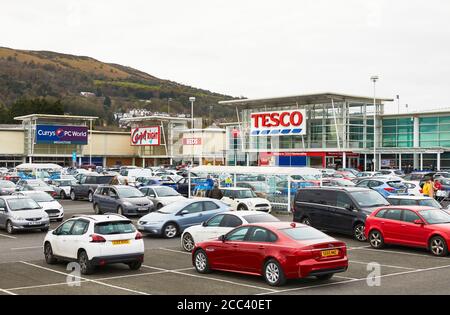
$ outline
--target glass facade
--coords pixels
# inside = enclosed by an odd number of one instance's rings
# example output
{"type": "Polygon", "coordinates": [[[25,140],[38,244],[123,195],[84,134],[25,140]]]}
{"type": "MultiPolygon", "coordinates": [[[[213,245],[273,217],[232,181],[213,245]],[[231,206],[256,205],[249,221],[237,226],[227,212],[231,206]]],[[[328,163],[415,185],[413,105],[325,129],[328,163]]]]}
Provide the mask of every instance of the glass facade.
{"type": "Polygon", "coordinates": [[[413,147],[414,123],[414,118],[401,118],[397,119],[382,119],[382,146],[387,147],[404,148],[413,147]]]}

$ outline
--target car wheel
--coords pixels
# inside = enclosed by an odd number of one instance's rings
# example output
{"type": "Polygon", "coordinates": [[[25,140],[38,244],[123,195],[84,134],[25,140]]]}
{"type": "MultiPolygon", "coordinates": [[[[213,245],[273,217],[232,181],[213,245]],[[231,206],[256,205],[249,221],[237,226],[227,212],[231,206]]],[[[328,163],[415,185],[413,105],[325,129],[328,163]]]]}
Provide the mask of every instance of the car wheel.
{"type": "Polygon", "coordinates": [[[141,268],[142,262],[140,261],[135,261],[131,263],[128,263],[128,265],[131,270],[139,270],[141,268]]]}
{"type": "Polygon", "coordinates": [[[87,275],[92,274],[94,270],[94,266],[92,264],[89,260],[86,252],[85,251],[81,251],[78,256],[78,263],[80,266],[80,270],[83,275],[87,275]]]}
{"type": "Polygon", "coordinates": [[[117,209],[117,213],[120,215],[125,215],[123,213],[123,209],[120,205],[117,209]]]}
{"type": "Polygon", "coordinates": [[[8,234],[14,234],[14,228],[11,222],[12,221],[7,221],[6,226],[6,230],[8,234]]]}
{"type": "Polygon", "coordinates": [[[265,263],[264,268],[263,274],[266,281],[269,285],[274,286],[279,286],[283,285],[286,281],[286,279],[284,275],[284,273],[280,265],[277,260],[271,259],[265,263]]]}
{"type": "Polygon", "coordinates": [[[45,260],[47,264],[55,264],[57,261],[58,260],[54,257],[51,244],[47,242],[44,247],[44,252],[45,260]]]}
{"type": "Polygon", "coordinates": [[[330,280],[332,278],[334,274],[325,274],[327,275],[322,275],[316,276],[317,279],[321,281],[322,281],[330,280]]]}
{"type": "Polygon", "coordinates": [[[61,191],[60,194],[60,199],[62,200],[66,199],[66,195],[64,191],[61,191]]]}
{"type": "Polygon", "coordinates": [[[98,204],[94,204],[94,212],[96,215],[100,215],[101,213],[101,211],[98,204]]]}
{"type": "Polygon", "coordinates": [[[307,217],[305,217],[301,219],[301,223],[308,226],[311,226],[311,223],[309,218],[307,217]]]}
{"type": "Polygon", "coordinates": [[[158,203],[156,207],[157,210],[161,209],[163,206],[161,203],[158,203]]]}
{"type": "Polygon", "coordinates": [[[163,236],[166,238],[173,238],[178,234],[178,230],[177,226],[173,223],[167,223],[163,228],[163,236]]]}
{"type": "Polygon", "coordinates": [[[71,191],[70,193],[70,197],[72,201],[76,201],[77,199],[76,195],[74,191],[71,191]]]}
{"type": "Polygon", "coordinates": [[[182,246],[185,251],[190,252],[194,249],[195,245],[194,239],[190,233],[185,233],[183,236],[182,242],[182,246]]]}
{"type": "Polygon", "coordinates": [[[200,249],[196,251],[194,257],[194,263],[196,271],[202,274],[210,273],[211,272],[209,264],[208,258],[205,251],[201,249],[200,249]]]}
{"type": "Polygon", "coordinates": [[[93,192],[89,192],[88,197],[89,202],[91,202],[92,204],[93,200],[93,192]]]}
{"type": "Polygon", "coordinates": [[[448,248],[446,242],[443,238],[439,236],[434,236],[430,241],[430,245],[429,247],[432,254],[440,257],[447,256],[448,252],[448,248]]]}
{"type": "Polygon", "coordinates": [[[376,230],[372,230],[369,234],[369,242],[372,248],[379,249],[384,247],[384,240],[382,235],[380,231],[376,230]]]}
{"type": "Polygon", "coordinates": [[[365,233],[364,235],[365,230],[365,226],[363,223],[359,223],[355,225],[353,231],[353,235],[355,239],[361,242],[365,242],[366,240],[365,233]]]}
{"type": "Polygon", "coordinates": [[[238,206],[237,209],[237,210],[241,211],[245,211],[248,210],[247,206],[246,206],[242,204],[238,206]]]}

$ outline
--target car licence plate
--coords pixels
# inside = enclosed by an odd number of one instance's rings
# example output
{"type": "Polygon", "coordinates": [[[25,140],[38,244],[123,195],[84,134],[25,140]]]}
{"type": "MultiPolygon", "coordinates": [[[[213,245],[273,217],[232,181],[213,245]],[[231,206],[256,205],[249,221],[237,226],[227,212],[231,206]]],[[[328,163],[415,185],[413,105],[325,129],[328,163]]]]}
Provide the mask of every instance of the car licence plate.
{"type": "Polygon", "coordinates": [[[146,211],[149,209],[146,207],[140,207],[139,206],[138,211],[146,211]]]}
{"type": "Polygon", "coordinates": [[[41,222],[35,221],[37,222],[29,222],[28,225],[32,226],[37,225],[41,225],[41,222]]]}
{"type": "Polygon", "coordinates": [[[130,244],[130,240],[116,240],[111,242],[113,243],[111,244],[116,245],[123,245],[130,244]]]}
{"type": "Polygon", "coordinates": [[[331,250],[327,250],[321,251],[321,256],[324,257],[328,257],[335,256],[339,255],[339,251],[338,249],[335,249],[331,250]]]}

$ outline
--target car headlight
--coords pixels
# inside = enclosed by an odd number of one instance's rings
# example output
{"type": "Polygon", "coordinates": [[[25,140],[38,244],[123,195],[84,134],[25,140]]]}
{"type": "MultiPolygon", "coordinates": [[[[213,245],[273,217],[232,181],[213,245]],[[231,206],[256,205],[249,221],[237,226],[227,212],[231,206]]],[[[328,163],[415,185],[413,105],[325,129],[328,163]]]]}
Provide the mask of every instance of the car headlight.
{"type": "Polygon", "coordinates": [[[123,205],[127,207],[131,207],[134,205],[130,202],[126,201],[122,203],[124,204],[123,205]]]}
{"type": "Polygon", "coordinates": [[[25,219],[21,217],[19,217],[13,216],[13,219],[19,221],[25,221],[25,219]]]}

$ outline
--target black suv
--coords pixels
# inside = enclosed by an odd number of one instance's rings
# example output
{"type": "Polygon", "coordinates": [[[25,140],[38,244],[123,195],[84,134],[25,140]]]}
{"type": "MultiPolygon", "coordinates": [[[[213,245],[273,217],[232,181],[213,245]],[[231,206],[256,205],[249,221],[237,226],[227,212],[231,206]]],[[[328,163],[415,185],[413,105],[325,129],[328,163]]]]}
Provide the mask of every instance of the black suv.
{"type": "Polygon", "coordinates": [[[91,202],[93,202],[93,197],[94,193],[100,184],[101,185],[110,184],[114,176],[112,175],[88,175],[86,176],[82,176],[77,184],[71,186],[70,196],[73,201],[82,198],[87,198],[91,202]]]}
{"type": "Polygon", "coordinates": [[[351,235],[356,239],[360,241],[365,241],[364,231],[365,221],[367,216],[379,207],[389,205],[388,201],[377,192],[367,188],[351,187],[318,187],[316,188],[309,188],[299,189],[295,197],[294,206],[294,221],[313,226],[315,228],[351,235]]]}

